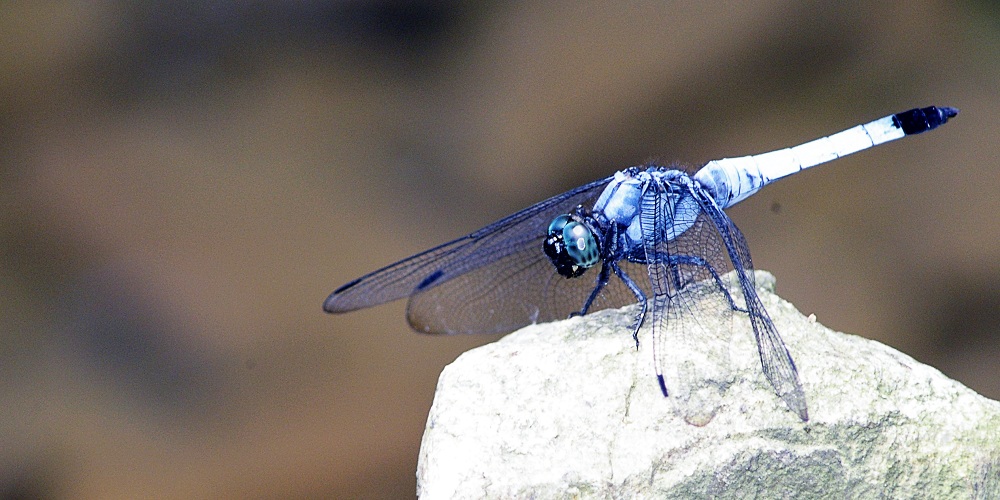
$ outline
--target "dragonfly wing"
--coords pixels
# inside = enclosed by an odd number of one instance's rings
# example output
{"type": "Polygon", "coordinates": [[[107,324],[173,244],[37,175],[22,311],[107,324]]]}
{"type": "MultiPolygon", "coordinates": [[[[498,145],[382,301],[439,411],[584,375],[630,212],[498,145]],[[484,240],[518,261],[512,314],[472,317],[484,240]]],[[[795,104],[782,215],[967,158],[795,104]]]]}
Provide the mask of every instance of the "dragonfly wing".
{"type": "Polygon", "coordinates": [[[548,225],[558,214],[569,213],[576,205],[591,205],[611,178],[605,178],[548,199],[463,237],[413,256],[352,281],[333,292],[323,305],[326,312],[341,313],[409,297],[408,318],[414,330],[430,333],[494,333],[507,332],[534,322],[563,318],[581,306],[595,284],[596,271],[572,280],[558,275],[543,253],[542,246],[548,225]]]}
{"type": "Polygon", "coordinates": [[[745,238],[728,216],[706,195],[701,201],[703,209],[709,216],[718,230],[739,280],[754,333],[763,371],[779,397],[804,421],[809,420],[805,396],[793,361],[785,345],[756,292],[752,263],[745,238]]]}
{"type": "MultiPolygon", "coordinates": [[[[490,266],[481,266],[463,273],[450,280],[411,296],[407,310],[407,319],[416,331],[431,333],[504,333],[535,323],[564,319],[581,308],[596,285],[599,271],[595,268],[576,278],[567,278],[559,275],[542,250],[543,237],[539,236],[522,245],[516,251],[495,259],[490,266]]],[[[626,301],[602,301],[599,307],[592,307],[591,311],[606,307],[625,305],[626,301]]],[[[634,302],[635,298],[629,293],[616,295],[634,302]]],[[[601,295],[607,295],[614,290],[606,290],[601,295]]]]}
{"type": "Polygon", "coordinates": [[[644,246],[653,293],[652,320],[654,359],[661,387],[671,398],[682,417],[692,425],[704,425],[712,419],[721,405],[723,394],[731,381],[731,369],[728,355],[735,307],[722,276],[727,270],[719,234],[706,214],[702,213],[688,192],[682,195],[688,199],[672,206],[663,203],[661,194],[650,189],[641,207],[647,213],[639,220],[643,224],[644,246]],[[677,227],[688,227],[678,235],[677,227]]]}

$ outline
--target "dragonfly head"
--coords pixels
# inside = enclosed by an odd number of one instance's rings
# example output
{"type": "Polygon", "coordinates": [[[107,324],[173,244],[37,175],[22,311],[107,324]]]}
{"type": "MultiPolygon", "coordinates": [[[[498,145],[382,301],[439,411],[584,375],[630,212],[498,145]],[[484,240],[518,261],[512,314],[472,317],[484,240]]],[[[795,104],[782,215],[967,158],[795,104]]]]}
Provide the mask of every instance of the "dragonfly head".
{"type": "Polygon", "coordinates": [[[564,214],[556,217],[549,226],[547,235],[543,246],[545,253],[549,258],[559,274],[567,278],[572,278],[580,276],[588,269],[600,261],[600,246],[593,229],[578,216],[564,214]]]}

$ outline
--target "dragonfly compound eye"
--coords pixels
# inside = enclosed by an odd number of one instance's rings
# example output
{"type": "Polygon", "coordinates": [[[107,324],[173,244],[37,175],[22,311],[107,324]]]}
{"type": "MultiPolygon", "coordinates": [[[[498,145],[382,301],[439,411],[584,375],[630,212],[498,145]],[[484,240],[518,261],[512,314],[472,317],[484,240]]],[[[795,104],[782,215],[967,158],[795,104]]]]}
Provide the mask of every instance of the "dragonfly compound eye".
{"type": "Polygon", "coordinates": [[[560,275],[568,278],[581,276],[588,268],[595,266],[600,258],[599,245],[592,231],[585,225],[575,221],[568,215],[560,215],[553,220],[548,229],[548,235],[544,243],[544,251],[557,270],[560,275]]]}

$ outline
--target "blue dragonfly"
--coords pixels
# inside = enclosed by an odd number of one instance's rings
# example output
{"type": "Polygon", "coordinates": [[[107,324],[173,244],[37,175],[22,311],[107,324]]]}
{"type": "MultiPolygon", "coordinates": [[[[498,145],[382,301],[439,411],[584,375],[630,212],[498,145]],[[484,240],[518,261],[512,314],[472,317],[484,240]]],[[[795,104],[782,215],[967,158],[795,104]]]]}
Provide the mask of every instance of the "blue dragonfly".
{"type": "Polygon", "coordinates": [[[794,362],[756,292],[753,267],[746,240],[724,210],[782,177],[883,143],[936,128],[959,114],[956,108],[931,106],[898,113],[790,148],[756,155],[710,161],[692,175],[679,170],[655,165],[632,167],[542,201],[463,237],[428,250],[348,282],[331,293],[324,303],[325,312],[342,313],[408,297],[407,320],[415,331],[430,333],[505,333],[532,324],[629,304],[639,303],[631,332],[638,348],[639,329],[650,320],[656,378],[665,397],[668,392],[664,375],[670,361],[661,346],[668,335],[701,328],[700,316],[738,313],[749,318],[764,374],[779,398],[804,421],[809,420],[806,400],[794,362]],[[735,286],[727,284],[724,276],[735,275],[735,286]]]}

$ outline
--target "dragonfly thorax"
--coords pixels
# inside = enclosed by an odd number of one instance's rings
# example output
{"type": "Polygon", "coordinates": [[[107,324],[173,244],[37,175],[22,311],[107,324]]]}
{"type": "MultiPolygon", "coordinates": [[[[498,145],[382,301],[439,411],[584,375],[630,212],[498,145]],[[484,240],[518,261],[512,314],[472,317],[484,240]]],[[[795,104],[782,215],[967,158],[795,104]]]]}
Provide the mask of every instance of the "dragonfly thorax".
{"type": "MultiPolygon", "coordinates": [[[[700,209],[693,193],[695,182],[685,173],[679,170],[653,166],[643,169],[633,167],[616,173],[594,205],[593,213],[599,215],[598,219],[617,224],[619,228],[617,246],[626,255],[634,255],[642,248],[643,232],[643,219],[640,214],[645,200],[647,210],[658,211],[664,224],[665,238],[671,240],[679,236],[693,226],[700,209]]],[[[647,225],[657,218],[650,213],[645,220],[647,225]]]]}

